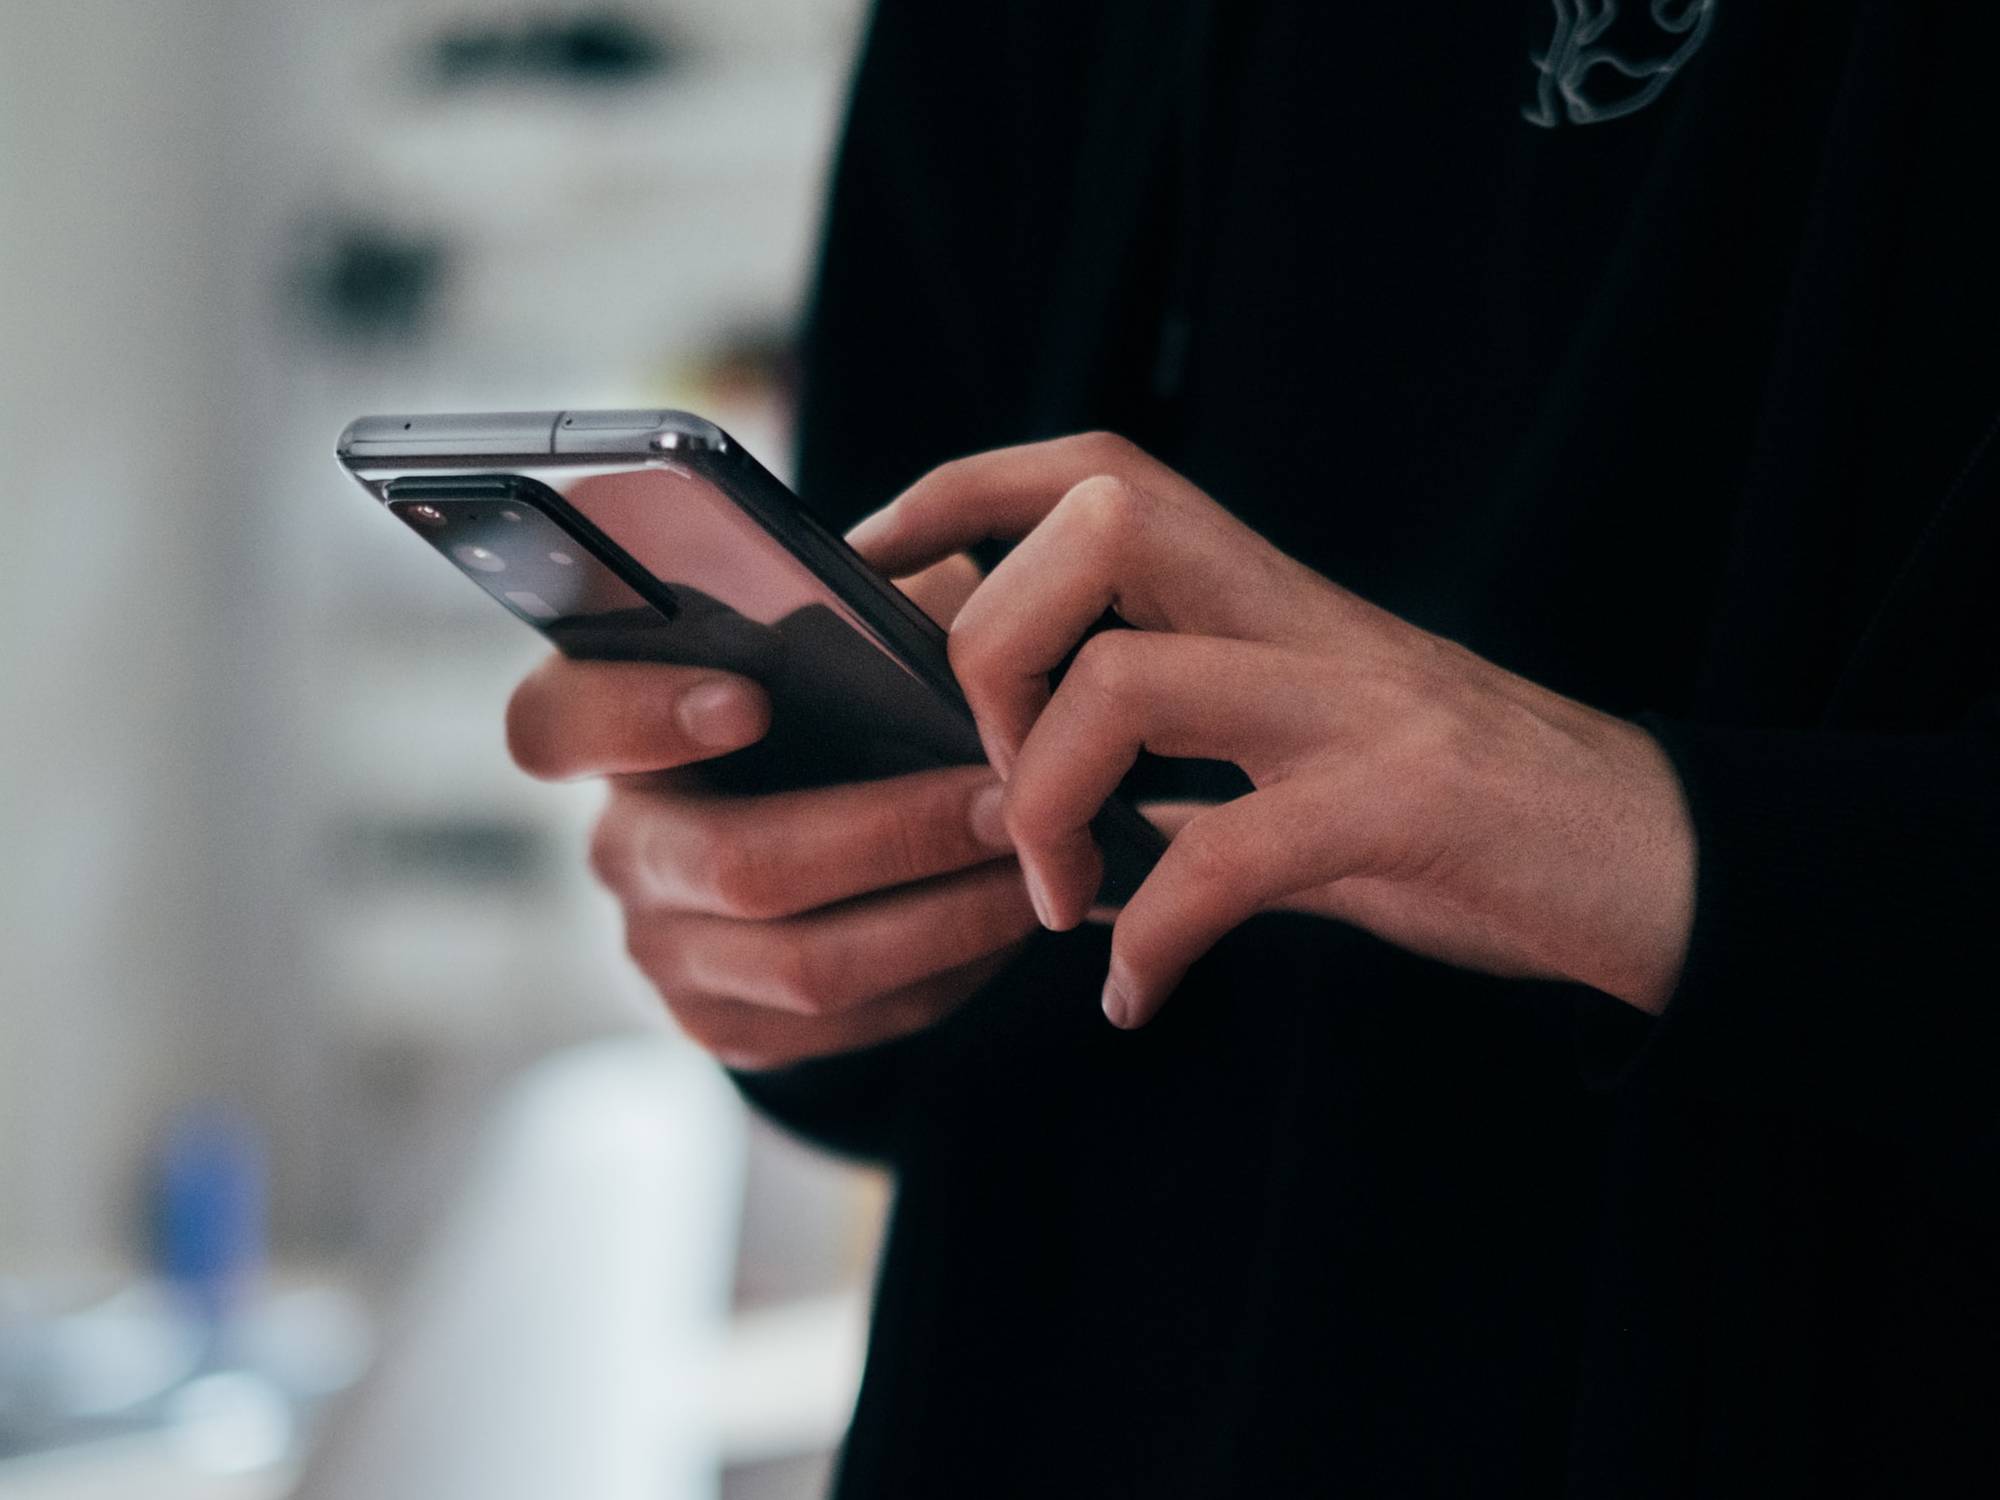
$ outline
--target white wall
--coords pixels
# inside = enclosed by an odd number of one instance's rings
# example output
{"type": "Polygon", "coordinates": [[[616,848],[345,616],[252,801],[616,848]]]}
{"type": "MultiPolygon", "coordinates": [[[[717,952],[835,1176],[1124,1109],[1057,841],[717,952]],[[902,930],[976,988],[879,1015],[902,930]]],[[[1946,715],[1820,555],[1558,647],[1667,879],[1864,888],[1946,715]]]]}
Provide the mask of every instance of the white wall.
{"type": "Polygon", "coordinates": [[[670,362],[745,316],[783,321],[802,290],[858,0],[648,0],[702,55],[672,89],[593,107],[535,98],[427,103],[395,71],[431,25],[480,10],[479,0],[6,0],[0,22],[0,1270],[116,1260],[132,1247],[137,1166],[167,1111],[185,1099],[226,1096],[251,1107],[273,1136],[281,1228],[296,1239],[346,1212],[358,1173],[382,1174],[412,1132],[365,1089],[412,1057],[464,1090],[563,1039],[655,1015],[574,855],[591,798],[529,787],[504,764],[498,708],[533,643],[456,595],[333,471],[330,442],[344,418],[368,409],[652,403],[670,362]],[[542,826],[562,856],[551,890],[473,891],[471,904],[537,954],[504,995],[464,983],[456,999],[392,952],[415,995],[353,977],[353,928],[374,915],[329,872],[341,830],[405,795],[441,808],[446,782],[483,812],[542,826]],[[431,345],[384,362],[315,349],[283,305],[288,250],[314,214],[359,205],[450,232],[459,251],[448,321],[431,345]],[[399,758],[412,737],[437,732],[428,756],[399,758]],[[505,193],[462,191],[498,171],[505,193]]]}
{"type": "Polygon", "coordinates": [[[104,1188],[121,1180],[164,1101],[188,1092],[226,1045],[218,1000],[230,981],[228,910],[238,882],[216,864],[215,797],[240,769],[215,762],[216,740],[234,710],[223,669],[233,606],[216,602],[215,507],[206,454],[230,427],[214,393],[233,389],[231,329],[240,295],[211,163],[229,150],[219,34],[235,7],[197,0],[132,5],[113,0],[12,1],[0,50],[0,452],[5,454],[4,561],[0,568],[0,1135],[0,1246],[11,1259],[87,1259],[116,1251],[131,1215],[104,1188]]]}

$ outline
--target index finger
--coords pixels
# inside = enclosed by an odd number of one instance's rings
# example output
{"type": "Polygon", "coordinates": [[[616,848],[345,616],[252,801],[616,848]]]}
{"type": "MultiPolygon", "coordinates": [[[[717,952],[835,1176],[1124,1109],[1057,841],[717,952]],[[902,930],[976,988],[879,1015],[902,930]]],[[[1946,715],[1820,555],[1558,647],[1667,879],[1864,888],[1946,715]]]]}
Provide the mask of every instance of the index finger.
{"type": "Polygon", "coordinates": [[[926,770],[877,781],[788,790],[747,797],[636,783],[616,783],[593,845],[592,866],[630,907],[677,909],[742,920],[779,919],[996,861],[1012,852],[1000,815],[1000,788],[985,765],[926,770]]]}
{"type": "Polygon", "coordinates": [[[1194,486],[1127,440],[1108,433],[1089,433],[980,453],[941,465],[849,532],[847,541],[878,569],[901,577],[984,540],[1016,540],[1030,532],[1071,488],[1091,477],[1110,475],[1164,494],[1200,495],[1194,486]]]}
{"type": "Polygon", "coordinates": [[[549,657],[516,688],[507,708],[508,749],[519,766],[537,779],[552,780],[661,771],[713,758],[760,740],[770,727],[770,703],[762,687],[746,678],[710,669],[651,663],[579,661],[557,655],[549,657]]]}

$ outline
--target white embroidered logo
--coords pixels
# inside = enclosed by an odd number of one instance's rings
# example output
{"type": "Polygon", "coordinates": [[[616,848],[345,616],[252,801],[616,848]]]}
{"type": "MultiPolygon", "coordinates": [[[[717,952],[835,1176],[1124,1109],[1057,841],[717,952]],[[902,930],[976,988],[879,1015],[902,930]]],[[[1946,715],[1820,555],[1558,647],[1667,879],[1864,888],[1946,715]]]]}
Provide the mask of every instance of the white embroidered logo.
{"type": "Polygon", "coordinates": [[[1651,25],[1632,15],[1614,38],[1605,37],[1619,19],[1620,0],[1552,0],[1555,16],[1554,32],[1546,52],[1529,57],[1538,74],[1536,104],[1523,107],[1524,117],[1533,124],[1553,129],[1565,122],[1583,126],[1633,114],[1653,101],[1701,46],[1713,21],[1717,0],[1646,0],[1651,25]],[[1635,42],[1645,49],[1642,55],[1627,55],[1635,42]]]}

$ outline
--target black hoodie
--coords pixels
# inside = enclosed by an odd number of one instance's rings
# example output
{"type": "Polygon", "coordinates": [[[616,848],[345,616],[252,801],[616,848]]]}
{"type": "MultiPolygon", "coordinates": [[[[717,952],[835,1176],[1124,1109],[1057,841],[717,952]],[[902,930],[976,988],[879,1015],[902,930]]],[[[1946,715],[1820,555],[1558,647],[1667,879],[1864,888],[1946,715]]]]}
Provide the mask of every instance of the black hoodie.
{"type": "MultiPolygon", "coordinates": [[[[910,1041],[741,1081],[753,1100],[809,1137],[893,1164],[900,1185],[841,1495],[1886,1496],[1990,1491],[2000,1343],[2000,995],[1991,955],[2000,831],[2000,236],[1993,231],[2000,15],[1939,0],[1485,0],[1438,4],[1025,0],[1000,6],[884,0],[867,45],[836,177],[807,363],[801,480],[809,501],[848,521],[950,455],[1090,426],[1122,429],[1329,577],[1552,688],[1649,725],[1683,776],[1699,836],[1698,910],[1684,980],[1657,1022],[1591,990],[1465,974],[1326,921],[1259,917],[1219,946],[1146,1031],[1118,1034],[1099,1015],[1103,931],[1045,938],[953,1019],[910,1041]]],[[[1229,789],[1229,772],[1160,764],[1153,787],[1229,789]]]]}

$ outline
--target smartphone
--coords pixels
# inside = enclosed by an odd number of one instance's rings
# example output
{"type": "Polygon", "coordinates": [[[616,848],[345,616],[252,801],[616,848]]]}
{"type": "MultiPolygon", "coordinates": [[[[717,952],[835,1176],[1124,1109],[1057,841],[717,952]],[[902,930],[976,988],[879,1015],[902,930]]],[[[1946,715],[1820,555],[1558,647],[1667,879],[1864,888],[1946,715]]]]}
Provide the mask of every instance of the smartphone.
{"type": "MultiPolygon", "coordinates": [[[[714,423],[683,411],[623,410],[362,417],[344,429],[336,449],[341,463],[399,522],[565,655],[582,659],[660,662],[725,670],[758,680],[772,699],[772,727],[762,742],[703,764],[704,773],[723,790],[757,792],[857,781],[985,760],[975,723],[948,663],[945,632],[714,423]]],[[[1105,861],[1099,904],[1122,905],[1165,849],[1163,836],[1126,801],[1114,797],[1091,824],[1105,861]]]]}

